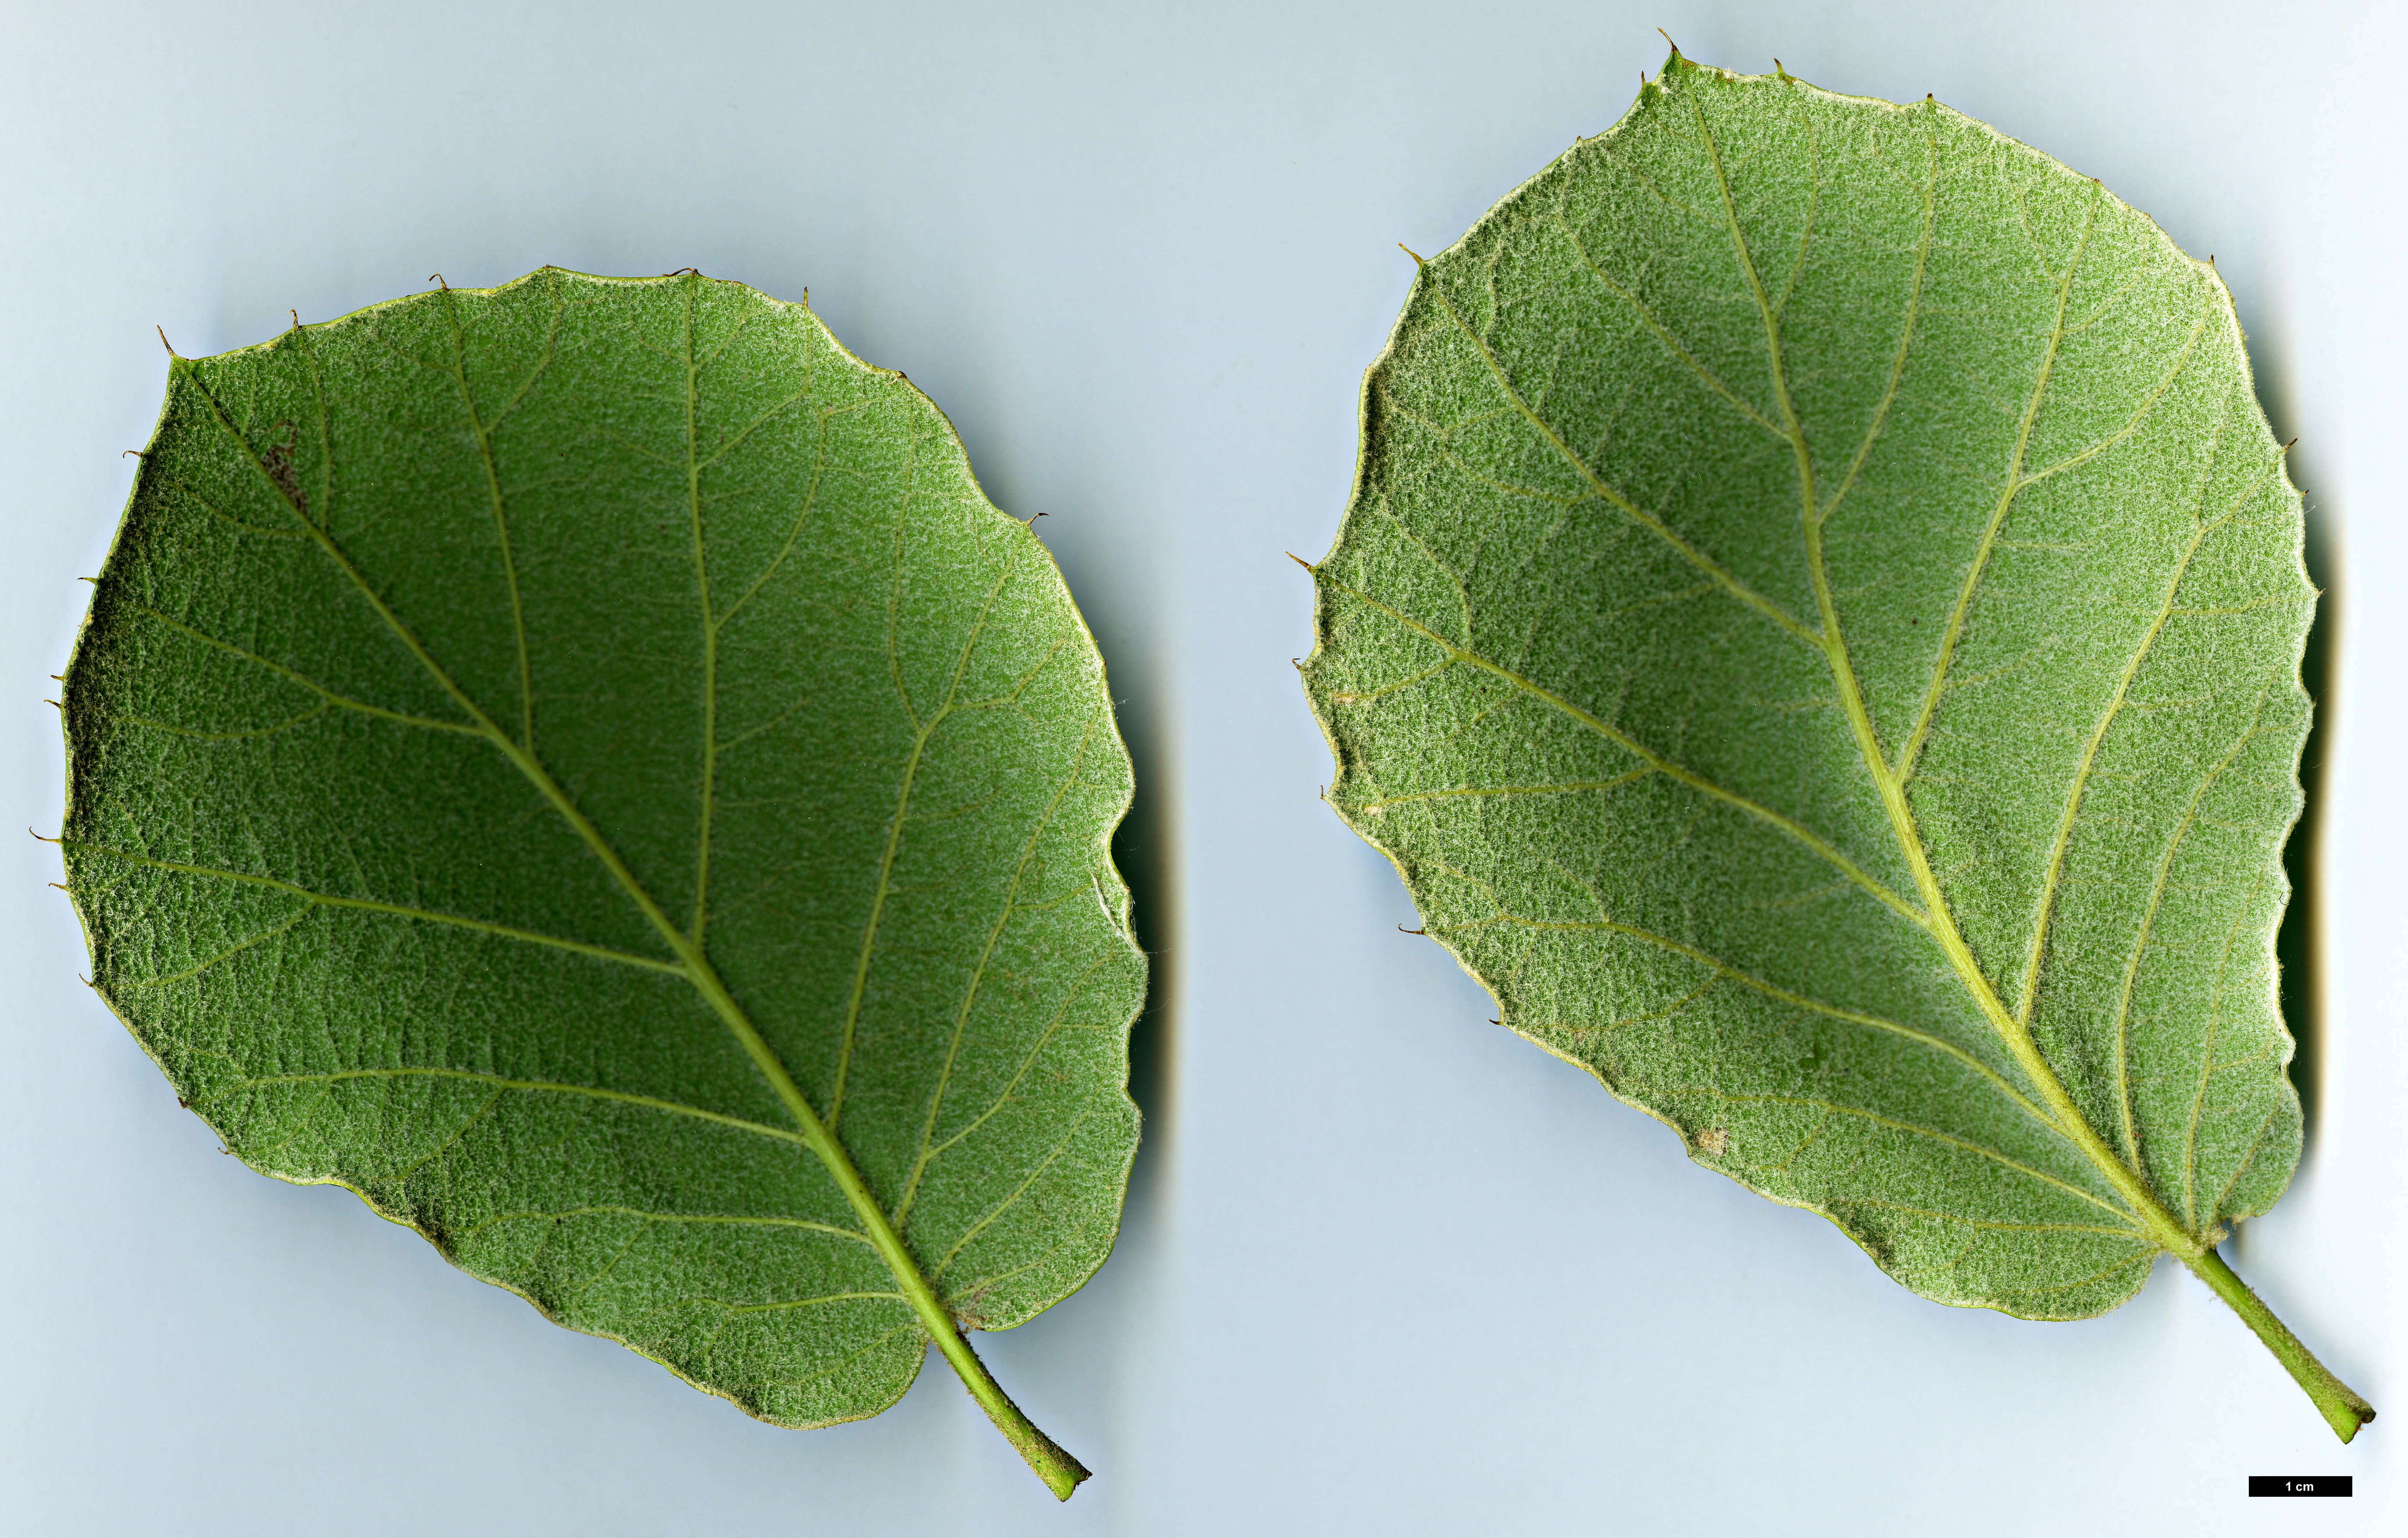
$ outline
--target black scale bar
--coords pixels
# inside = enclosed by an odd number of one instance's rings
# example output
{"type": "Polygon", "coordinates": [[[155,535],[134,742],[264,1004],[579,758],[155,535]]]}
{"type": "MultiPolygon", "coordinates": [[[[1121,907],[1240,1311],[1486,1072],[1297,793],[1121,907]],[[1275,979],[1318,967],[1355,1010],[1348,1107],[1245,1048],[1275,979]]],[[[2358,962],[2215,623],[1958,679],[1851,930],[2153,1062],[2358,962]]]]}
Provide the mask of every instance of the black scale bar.
{"type": "Polygon", "coordinates": [[[2252,1497],[2352,1497],[2354,1478],[2350,1475],[2303,1476],[2252,1475],[2248,1480],[2248,1495],[2252,1497]]]}

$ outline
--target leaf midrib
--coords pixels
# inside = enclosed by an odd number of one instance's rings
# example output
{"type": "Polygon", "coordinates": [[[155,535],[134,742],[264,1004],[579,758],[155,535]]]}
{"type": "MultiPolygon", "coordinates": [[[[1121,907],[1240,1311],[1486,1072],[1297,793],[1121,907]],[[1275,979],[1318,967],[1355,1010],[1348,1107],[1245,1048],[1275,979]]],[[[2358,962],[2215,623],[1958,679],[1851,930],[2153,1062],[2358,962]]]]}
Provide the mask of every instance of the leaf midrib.
{"type": "MultiPolygon", "coordinates": [[[[1812,459],[1788,388],[1780,323],[1738,220],[1735,194],[1701,102],[1693,92],[1686,96],[1714,171],[1732,246],[1764,325],[1771,382],[1798,465],[1807,564],[1820,615],[1823,645],[1862,760],[1875,783],[1900,853],[1907,861],[1927,911],[1926,927],[1984,1015],[2030,1079],[2058,1123],[2057,1129],[2111,1185],[2161,1248],[2195,1261],[2205,1249],[2086,1121],[2020,1018],[2009,1012],[1963,939],[1929,861],[1919,827],[1881,747],[1849,655],[1825,563],[1812,459]]],[[[2043,365],[2017,444],[2018,461],[2048,375],[2043,365]]],[[[2016,488],[2013,477],[1992,524],[2001,521],[2016,488]]],[[[2051,342],[2051,358],[2062,335],[2063,300],[2051,342]]],[[[1809,119],[1809,146],[1819,176],[1819,151],[1809,119]]],[[[2078,255],[2065,272],[2063,293],[2069,294],[2078,255]]]]}
{"type": "MultiPolygon", "coordinates": [[[[1847,650],[1822,552],[1822,525],[1856,478],[1896,393],[1910,350],[1936,212],[1937,175],[1926,191],[1926,217],[1914,283],[1885,398],[1829,507],[1817,507],[1813,461],[1788,389],[1778,315],[1739,223],[1734,193],[1703,108],[1690,95],[1700,139],[1713,165],[1725,224],[1765,330],[1771,386],[1784,425],[1774,429],[1791,445],[1799,482],[1808,571],[1821,625],[1810,627],[1606,483],[1517,390],[1494,349],[1440,284],[1429,292],[1469,340],[1511,406],[1581,475],[1590,493],[1648,528],[1737,599],[1825,654],[1865,768],[1874,780],[1893,837],[1915,881],[1922,912],[1868,875],[1801,825],[1661,757],[1550,689],[1332,576],[1331,582],[1441,646],[1449,659],[1484,669],[1602,734],[1661,772],[1780,827],[1932,937],[1987,1022],[2048,1103],[2043,1125],[2073,1145],[2122,1198],[2159,1248],[2194,1259],[2202,1247],[2088,1124],[2017,1016],[2009,1012],[1967,946],[1935,875],[1902,788],[1930,724],[1927,709],[1895,772],[1882,750],[1847,650]]],[[[2048,353],[2018,426],[2014,467],[1985,529],[1984,556],[2022,486],[2067,466],[2024,477],[2020,466],[2063,329],[2078,251],[2059,278],[2059,301],[2048,353]]],[[[1650,326],[1705,382],[1760,424],[1765,419],[1705,372],[1666,329],[1650,326]]],[[[1983,572],[1977,560],[1952,611],[1946,636],[1953,643],[1983,572]]],[[[2142,417],[2182,368],[2179,362],[2142,408],[2142,417]]],[[[2081,237],[2086,247],[2096,211],[2094,202],[2081,237]]],[[[1944,650],[1933,688],[1947,671],[1944,650]]],[[[1800,238],[1799,264],[1804,261],[1810,233],[1800,238]]],[[[1591,271],[1620,294],[1592,261],[1591,271]]]]}
{"type": "MultiPolygon", "coordinates": [[[[469,716],[481,735],[514,766],[579,836],[678,958],[679,969],[724,1024],[797,1125],[801,1141],[817,1157],[862,1224],[863,1235],[896,1276],[923,1328],[971,1384],[983,1377],[948,1311],[844,1148],[824,1123],[784,1065],[729,991],[700,944],[672,921],[610,843],[530,751],[522,747],[464,690],[380,595],[329,533],[301,509],[265,465],[189,360],[178,357],[171,363],[207,403],[213,420],[265,484],[443,691],[469,716]]],[[[319,392],[322,425],[328,415],[319,367],[306,327],[294,330],[319,392]]]]}

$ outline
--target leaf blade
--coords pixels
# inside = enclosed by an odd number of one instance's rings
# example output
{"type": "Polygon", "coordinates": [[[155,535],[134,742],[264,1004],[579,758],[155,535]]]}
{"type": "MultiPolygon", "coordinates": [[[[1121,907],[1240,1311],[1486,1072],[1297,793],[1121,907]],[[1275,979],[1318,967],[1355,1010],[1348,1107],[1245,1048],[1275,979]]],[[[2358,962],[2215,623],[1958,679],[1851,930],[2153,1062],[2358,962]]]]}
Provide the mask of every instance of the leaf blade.
{"type": "Polygon", "coordinates": [[[2271,961],[2307,703],[2296,669],[2314,599],[2299,557],[2299,503],[2259,411],[2222,284],[2095,183],[1931,102],[1903,108],[1698,67],[1676,56],[1619,125],[1541,171],[1421,271],[1388,348],[1365,378],[1363,464],[1344,526],[1316,575],[1318,640],[1304,682],[1339,760],[1330,802],[1400,868],[1430,932],[1498,998],[1503,1021],[1684,1132],[1693,1156],[1773,1199],[1821,1210],[1900,1281],[1931,1298],[2051,1318],[2101,1312],[2135,1291],[2161,1250],[2200,1265],[2226,1226],[2278,1197],[2298,1143],[2271,961]],[[2200,1177],[2130,1152],[2163,1141],[2180,1079],[2184,1157],[2203,1157],[2219,1194],[2192,1204],[2200,1177]],[[2222,935],[2222,961],[2185,972],[2157,915],[2222,935]],[[2136,1132],[2111,1147],[2100,1093],[2118,1080],[2136,1132]],[[2159,873],[2143,913],[2117,882],[2131,864],[2159,873]],[[2232,1053],[2194,1024],[2200,1004],[2230,1019],[2232,1053]]]}
{"type": "Polygon", "coordinates": [[[70,878],[106,997],[234,1150],[270,1173],[343,1183],[565,1323],[613,1336],[767,1419],[813,1425],[876,1413],[903,1391],[929,1338],[1061,1495],[1085,1473],[1018,1415],[961,1341],[961,1325],[1008,1329],[1082,1284],[1108,1250],[1136,1134],[1124,1055],[1144,973],[1104,844],[1129,795],[1096,654],[1041,545],[981,495],[948,424],[908,382],[853,360],[806,310],[709,280],[596,280],[549,269],[495,292],[440,290],[213,360],[182,360],[68,679],[70,878]],[[906,676],[937,660],[955,689],[914,718],[906,676]],[[827,1123],[847,1071],[869,1087],[843,1142],[827,1123]],[[968,1125],[938,1148],[901,1128],[935,1128],[949,1108],[968,1125]],[[975,1262],[940,1280],[923,1256],[975,1262]]]}

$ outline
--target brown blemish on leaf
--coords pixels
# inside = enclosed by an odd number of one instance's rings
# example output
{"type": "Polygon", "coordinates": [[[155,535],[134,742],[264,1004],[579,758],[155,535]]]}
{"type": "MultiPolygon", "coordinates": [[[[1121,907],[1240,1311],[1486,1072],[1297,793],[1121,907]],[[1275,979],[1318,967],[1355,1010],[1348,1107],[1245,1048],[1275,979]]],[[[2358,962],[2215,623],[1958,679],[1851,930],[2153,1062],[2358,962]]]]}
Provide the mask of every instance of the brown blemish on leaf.
{"type": "Polygon", "coordinates": [[[1727,1129],[1716,1128],[1702,1130],[1695,1134],[1694,1143],[1700,1151],[1711,1157],[1720,1157],[1727,1152],[1730,1141],[1727,1129]]]}
{"type": "Polygon", "coordinates": [[[990,1317],[985,1308],[992,1286],[991,1282],[981,1282],[961,1297],[949,1301],[949,1307],[959,1326],[965,1331],[983,1329],[990,1317]]]}
{"type": "Polygon", "coordinates": [[[297,444],[297,430],[291,421],[278,423],[285,437],[271,442],[262,459],[264,468],[295,509],[307,516],[308,505],[294,467],[294,453],[297,444]]]}

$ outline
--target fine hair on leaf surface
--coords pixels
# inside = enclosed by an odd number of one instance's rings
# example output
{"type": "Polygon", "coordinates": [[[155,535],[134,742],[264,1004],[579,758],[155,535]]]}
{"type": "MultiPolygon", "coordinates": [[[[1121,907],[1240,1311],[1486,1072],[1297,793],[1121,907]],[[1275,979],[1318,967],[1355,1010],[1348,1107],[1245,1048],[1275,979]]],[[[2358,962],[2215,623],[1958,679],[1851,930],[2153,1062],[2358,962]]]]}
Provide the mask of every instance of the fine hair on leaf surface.
{"type": "Polygon", "coordinates": [[[1399,868],[1428,931],[1498,999],[1502,1022],[1679,1131],[1695,1159],[1774,1200],[1821,1212],[1918,1294],[2040,1319],[2092,1316],[2128,1299],[2170,1253],[2238,1308],[2345,1441],[2372,1413],[2246,1290],[2214,1246],[2285,1191],[2301,1143],[2272,951],[2310,707],[2298,670],[2316,597],[2301,568],[2301,505],[2254,394],[2241,334],[2222,280],[2095,181],[1931,100],[1900,106],[1697,65],[1676,53],[1615,128],[1577,144],[1420,269],[1389,346],[1366,376],[1358,482],[1333,550],[1315,568],[1317,636],[1303,682],[1338,760],[1328,801],[1399,868]]]}
{"type": "Polygon", "coordinates": [[[701,274],[612,280],[548,268],[494,291],[437,289],[214,358],[172,361],[166,402],[66,677],[68,887],[91,941],[94,985],[232,1153],[280,1179],[346,1185],[471,1273],[519,1292],[560,1324],[617,1339],[767,1421],[810,1427],[876,1415],[904,1393],[933,1340],[1029,1464],[1064,1498],[1086,1473],[1012,1406],[962,1335],[1020,1324],[1082,1285],[1111,1247],[1137,1137],[1126,1043],[1147,976],[1107,845],[1132,791],[1096,650],[1043,545],[982,495],[950,424],[909,381],[850,355],[809,310],[701,274]]]}

